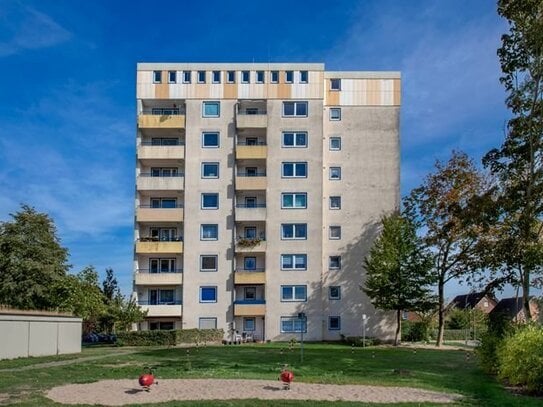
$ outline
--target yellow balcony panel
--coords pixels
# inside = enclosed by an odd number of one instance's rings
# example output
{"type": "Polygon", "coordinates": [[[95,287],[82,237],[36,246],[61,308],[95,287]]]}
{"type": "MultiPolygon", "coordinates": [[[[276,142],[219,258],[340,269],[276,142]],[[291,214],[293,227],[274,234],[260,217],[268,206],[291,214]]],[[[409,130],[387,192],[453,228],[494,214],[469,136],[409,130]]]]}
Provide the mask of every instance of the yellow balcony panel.
{"type": "Polygon", "coordinates": [[[172,177],[161,177],[141,176],[137,176],[137,189],[140,191],[150,190],[148,191],[173,190],[178,191],[184,189],[184,177],[180,176],[172,177]]]}
{"type": "Polygon", "coordinates": [[[266,279],[265,272],[257,272],[249,271],[251,272],[243,271],[236,271],[234,274],[234,284],[266,284],[266,279]]]}
{"type": "Polygon", "coordinates": [[[265,303],[263,304],[240,304],[234,303],[234,316],[265,316],[266,312],[266,307],[265,303]]]}
{"type": "Polygon", "coordinates": [[[236,252],[241,253],[252,253],[265,252],[267,247],[266,240],[262,240],[257,243],[258,244],[252,245],[244,245],[246,244],[241,245],[237,243],[235,248],[236,252]]]}
{"type": "Polygon", "coordinates": [[[163,115],[141,114],[138,118],[138,124],[139,128],[185,128],[185,115],[163,115]]]}
{"type": "Polygon", "coordinates": [[[266,207],[236,207],[235,212],[235,217],[236,221],[266,221],[266,207]]]}
{"type": "Polygon", "coordinates": [[[138,159],[144,160],[165,159],[176,159],[174,160],[184,159],[185,153],[185,147],[181,145],[167,146],[152,146],[147,145],[143,146],[139,146],[137,150],[138,159]]]}
{"type": "Polygon", "coordinates": [[[265,190],[267,187],[267,180],[266,176],[236,176],[236,190],[265,190]]]}
{"type": "Polygon", "coordinates": [[[178,317],[182,316],[182,305],[178,304],[170,305],[161,304],[159,305],[140,305],[143,311],[148,311],[147,317],[178,317]]]}
{"type": "Polygon", "coordinates": [[[155,286],[164,285],[182,285],[183,277],[182,273],[157,273],[139,272],[135,274],[135,285],[151,285],[155,286]]]}
{"type": "Polygon", "coordinates": [[[236,148],[236,159],[241,160],[252,160],[265,159],[268,155],[268,146],[242,146],[238,145],[236,148]]]}
{"type": "Polygon", "coordinates": [[[237,128],[266,128],[268,124],[267,114],[238,114],[236,117],[236,124],[237,128]]]}
{"type": "Polygon", "coordinates": [[[183,242],[173,241],[175,242],[167,241],[137,241],[136,244],[136,254],[183,254],[183,242]]]}
{"type": "Polygon", "coordinates": [[[136,218],[138,222],[179,222],[183,221],[184,217],[184,208],[140,208],[142,207],[136,209],[136,218]]]}

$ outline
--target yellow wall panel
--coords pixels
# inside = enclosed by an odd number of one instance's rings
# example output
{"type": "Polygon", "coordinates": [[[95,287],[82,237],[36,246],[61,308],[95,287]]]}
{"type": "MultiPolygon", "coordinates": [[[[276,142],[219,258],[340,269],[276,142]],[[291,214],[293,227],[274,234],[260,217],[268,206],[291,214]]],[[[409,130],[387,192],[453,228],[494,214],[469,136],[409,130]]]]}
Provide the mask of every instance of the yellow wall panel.
{"type": "Polygon", "coordinates": [[[237,89],[237,85],[235,84],[227,84],[227,83],[223,85],[223,92],[224,98],[229,99],[236,99],[238,94],[237,89]]]}

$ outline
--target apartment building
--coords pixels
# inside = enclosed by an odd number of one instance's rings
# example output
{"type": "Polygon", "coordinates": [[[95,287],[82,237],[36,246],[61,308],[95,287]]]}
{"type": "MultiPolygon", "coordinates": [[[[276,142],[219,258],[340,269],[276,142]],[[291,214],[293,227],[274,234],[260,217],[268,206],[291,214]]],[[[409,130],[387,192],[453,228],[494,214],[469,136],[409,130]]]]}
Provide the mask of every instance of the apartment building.
{"type": "Polygon", "coordinates": [[[321,63],[140,63],[137,67],[137,145],[135,215],[134,297],[149,314],[137,329],[222,328],[256,340],[287,340],[303,333],[308,340],[333,340],[362,334],[363,324],[367,335],[386,339],[394,336],[394,316],[375,309],[360,288],[364,280],[363,261],[377,233],[380,217],[399,207],[399,140],[400,74],[396,72],[328,72],[321,63]]]}

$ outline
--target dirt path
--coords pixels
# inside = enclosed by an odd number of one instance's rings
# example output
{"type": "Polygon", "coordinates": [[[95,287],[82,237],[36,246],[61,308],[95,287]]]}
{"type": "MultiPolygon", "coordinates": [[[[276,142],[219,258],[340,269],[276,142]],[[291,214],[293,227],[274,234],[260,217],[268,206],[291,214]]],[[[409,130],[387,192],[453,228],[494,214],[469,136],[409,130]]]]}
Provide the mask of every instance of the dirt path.
{"type": "Polygon", "coordinates": [[[291,390],[282,390],[280,383],[276,381],[260,380],[190,379],[170,379],[162,380],[148,392],[142,390],[136,380],[126,380],[107,380],[85,384],[73,384],[56,387],[48,391],[47,397],[59,403],[72,404],[95,404],[109,406],[117,406],[136,403],[140,404],[164,402],[175,400],[216,400],[249,399],[275,400],[280,399],[293,400],[354,401],[384,403],[417,402],[449,403],[457,400],[462,396],[406,387],[393,387],[358,385],[343,385],[300,383],[293,383],[291,390]]]}

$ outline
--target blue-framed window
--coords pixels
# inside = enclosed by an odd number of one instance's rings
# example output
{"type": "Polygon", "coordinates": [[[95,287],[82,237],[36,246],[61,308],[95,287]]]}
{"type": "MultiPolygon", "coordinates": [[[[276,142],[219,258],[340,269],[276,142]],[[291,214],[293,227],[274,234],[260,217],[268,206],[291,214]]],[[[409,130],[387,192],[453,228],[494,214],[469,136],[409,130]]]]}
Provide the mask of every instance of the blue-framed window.
{"type": "Polygon", "coordinates": [[[177,81],[177,72],[175,71],[168,71],[168,82],[171,83],[176,83],[177,81]]]}
{"type": "Polygon", "coordinates": [[[293,83],[294,76],[294,72],[292,71],[285,71],[285,83],[293,83]]]}
{"type": "Polygon", "coordinates": [[[340,91],[341,89],[341,79],[335,78],[331,79],[330,80],[330,90],[340,91]]]}
{"type": "Polygon", "coordinates": [[[307,239],[307,223],[297,223],[293,224],[289,223],[290,224],[281,224],[281,236],[282,240],[302,240],[307,239]]]}
{"type": "Polygon", "coordinates": [[[204,101],[202,105],[202,113],[203,117],[211,118],[214,117],[220,117],[220,102],[218,101],[204,101]]]}
{"type": "Polygon", "coordinates": [[[219,146],[219,133],[217,132],[206,132],[202,133],[202,147],[207,148],[218,148],[219,146]]]}
{"type": "Polygon", "coordinates": [[[250,71],[242,71],[241,74],[241,83],[250,83],[250,71]]]}
{"type": "Polygon", "coordinates": [[[153,71],[153,83],[161,83],[162,81],[162,72],[160,71],[153,71]]]}
{"type": "Polygon", "coordinates": [[[215,286],[201,286],[200,289],[200,302],[203,303],[216,303],[217,301],[217,287],[215,286]]]}
{"type": "Polygon", "coordinates": [[[303,302],[307,300],[307,285],[281,285],[281,301],[286,302],[303,302]]]}
{"type": "Polygon", "coordinates": [[[308,71],[300,71],[300,83],[308,83],[308,71]]]}
{"type": "Polygon", "coordinates": [[[282,147],[287,148],[302,148],[307,147],[307,132],[295,132],[289,131],[282,133],[282,147]]]}
{"type": "Polygon", "coordinates": [[[190,84],[191,82],[191,71],[183,71],[183,83],[190,84]]]}
{"type": "Polygon", "coordinates": [[[308,101],[284,101],[283,104],[283,117],[308,117],[308,101]]]}
{"type": "Polygon", "coordinates": [[[201,196],[201,208],[204,209],[218,209],[219,207],[219,194],[217,193],[202,193],[201,196]]]}
{"type": "Polygon", "coordinates": [[[330,316],[328,320],[328,329],[331,330],[340,330],[341,328],[341,317],[339,316],[330,316]]]}
{"type": "Polygon", "coordinates": [[[278,83],[279,81],[279,71],[271,71],[270,74],[270,82],[273,83],[278,83]]]}
{"type": "Polygon", "coordinates": [[[235,71],[227,71],[227,83],[235,83],[235,71]]]}
{"type": "Polygon", "coordinates": [[[307,254],[281,254],[281,270],[307,270],[307,254]]]}
{"type": "Polygon", "coordinates": [[[217,162],[203,162],[201,171],[202,173],[202,178],[219,178],[219,163],[217,162]]]}
{"type": "Polygon", "coordinates": [[[216,224],[202,224],[201,227],[201,240],[218,240],[218,225],[216,224]]]}
{"type": "Polygon", "coordinates": [[[256,321],[254,317],[245,317],[243,320],[243,331],[255,331],[256,327],[256,321]]]}
{"type": "Polygon", "coordinates": [[[219,71],[212,71],[212,83],[221,83],[221,72],[219,71]]]}
{"type": "Polygon", "coordinates": [[[282,193],[281,207],[284,209],[303,209],[307,208],[307,193],[282,193]]]}
{"type": "Polygon", "coordinates": [[[296,317],[289,316],[285,316],[280,318],[280,331],[283,333],[292,333],[307,332],[307,325],[306,320],[300,319],[296,317]]]}
{"type": "Polygon", "coordinates": [[[256,83],[260,83],[261,84],[265,82],[265,78],[264,71],[257,71],[256,74],[256,83]]]}
{"type": "Polygon", "coordinates": [[[244,270],[256,270],[256,257],[244,257],[244,270]]]}
{"type": "Polygon", "coordinates": [[[198,83],[206,83],[206,72],[204,71],[198,71],[197,74],[197,79],[198,83]]]}
{"type": "Polygon", "coordinates": [[[328,295],[329,293],[329,299],[332,300],[340,300],[341,298],[341,287],[339,286],[331,286],[330,285],[328,295]]]}
{"type": "Polygon", "coordinates": [[[307,162],[282,162],[282,178],[307,178],[307,162]]]}

